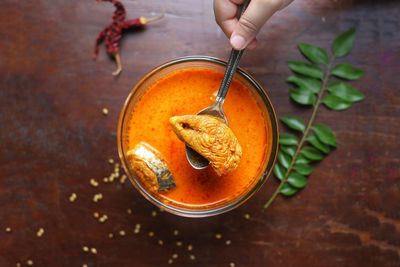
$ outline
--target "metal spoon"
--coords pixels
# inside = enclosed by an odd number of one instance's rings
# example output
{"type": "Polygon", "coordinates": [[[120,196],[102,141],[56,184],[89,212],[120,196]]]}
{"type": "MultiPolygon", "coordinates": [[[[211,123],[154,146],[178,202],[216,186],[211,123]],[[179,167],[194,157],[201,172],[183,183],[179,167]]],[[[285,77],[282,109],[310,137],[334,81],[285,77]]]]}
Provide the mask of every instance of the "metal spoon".
{"type": "MultiPolygon", "coordinates": [[[[220,86],[215,102],[210,106],[198,112],[197,115],[209,115],[217,117],[223,119],[227,125],[228,123],[227,119],[222,107],[233,77],[236,71],[239,62],[244,50],[238,50],[232,49],[229,60],[227,64],[227,68],[220,86]]],[[[193,168],[198,169],[204,169],[209,165],[209,161],[202,156],[186,144],[186,157],[189,163],[193,168]]],[[[250,1],[245,1],[241,8],[240,17],[243,13],[250,1]]]]}

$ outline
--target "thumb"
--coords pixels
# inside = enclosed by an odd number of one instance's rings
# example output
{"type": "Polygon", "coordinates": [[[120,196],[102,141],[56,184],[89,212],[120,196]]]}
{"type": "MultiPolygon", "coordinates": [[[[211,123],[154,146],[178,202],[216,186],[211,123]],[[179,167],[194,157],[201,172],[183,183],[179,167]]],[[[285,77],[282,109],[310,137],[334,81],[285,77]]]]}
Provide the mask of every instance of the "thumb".
{"type": "Polygon", "coordinates": [[[244,49],[250,43],[254,40],[260,29],[265,23],[275,12],[279,10],[282,5],[283,1],[279,0],[254,0],[250,2],[248,7],[244,13],[240,18],[235,27],[230,38],[230,42],[233,48],[240,50],[244,49]]]}

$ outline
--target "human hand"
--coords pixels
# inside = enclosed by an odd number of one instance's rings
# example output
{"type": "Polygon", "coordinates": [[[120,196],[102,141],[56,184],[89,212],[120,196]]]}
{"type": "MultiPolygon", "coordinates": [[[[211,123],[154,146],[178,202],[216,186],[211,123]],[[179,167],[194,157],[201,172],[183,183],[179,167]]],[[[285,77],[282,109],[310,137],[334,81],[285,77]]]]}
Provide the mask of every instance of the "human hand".
{"type": "Polygon", "coordinates": [[[227,37],[230,38],[230,42],[233,48],[240,50],[246,48],[246,47],[250,49],[255,48],[257,44],[256,36],[260,29],[274,13],[290,4],[294,0],[252,0],[240,19],[238,20],[236,16],[241,4],[243,4],[244,0],[214,0],[214,11],[217,24],[219,25],[227,37]]]}

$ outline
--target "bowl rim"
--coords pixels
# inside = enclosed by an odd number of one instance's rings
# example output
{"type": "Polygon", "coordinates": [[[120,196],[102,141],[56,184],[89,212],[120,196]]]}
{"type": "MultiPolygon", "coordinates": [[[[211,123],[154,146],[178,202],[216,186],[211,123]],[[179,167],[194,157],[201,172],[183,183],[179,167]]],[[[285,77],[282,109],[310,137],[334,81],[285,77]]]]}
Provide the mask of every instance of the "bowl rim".
{"type": "Polygon", "coordinates": [[[144,82],[156,73],[161,70],[180,63],[200,61],[209,62],[223,66],[227,66],[227,62],[215,57],[199,55],[195,55],[177,58],[169,61],[154,68],[140,79],[131,90],[123,104],[118,123],[117,134],[117,142],[119,158],[125,171],[134,187],[149,201],[156,206],[173,214],[185,217],[196,218],[214,216],[227,212],[236,208],[244,203],[259,190],[268,179],[272,171],[278,154],[279,132],[278,121],[275,110],[267,93],[261,85],[246,71],[238,66],[237,72],[253,85],[259,95],[262,99],[268,111],[271,123],[273,141],[269,159],[259,179],[245,195],[223,206],[207,210],[199,210],[182,208],[165,203],[156,198],[143,187],[131,173],[127,165],[127,160],[123,151],[122,134],[123,124],[127,115],[127,108],[134,95],[144,82]]]}

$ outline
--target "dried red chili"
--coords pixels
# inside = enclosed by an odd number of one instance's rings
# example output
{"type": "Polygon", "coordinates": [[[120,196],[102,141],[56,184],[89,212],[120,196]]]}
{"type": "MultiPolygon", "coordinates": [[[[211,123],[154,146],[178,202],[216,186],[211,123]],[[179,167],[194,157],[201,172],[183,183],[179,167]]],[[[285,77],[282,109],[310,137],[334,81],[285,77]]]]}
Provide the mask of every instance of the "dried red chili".
{"type": "Polygon", "coordinates": [[[124,5],[120,1],[116,0],[96,0],[101,1],[110,2],[114,5],[116,9],[114,12],[112,19],[112,23],[101,31],[98,35],[95,46],[94,55],[96,59],[99,51],[99,46],[103,40],[105,41],[106,49],[109,54],[114,57],[115,61],[116,61],[117,69],[112,73],[114,76],[119,75],[122,70],[122,65],[120,57],[119,52],[120,41],[122,36],[123,30],[131,29],[136,28],[141,28],[150,22],[152,22],[161,18],[162,18],[163,14],[158,16],[149,18],[141,17],[129,20],[126,20],[126,11],[124,5]]]}

